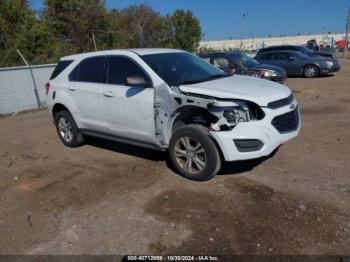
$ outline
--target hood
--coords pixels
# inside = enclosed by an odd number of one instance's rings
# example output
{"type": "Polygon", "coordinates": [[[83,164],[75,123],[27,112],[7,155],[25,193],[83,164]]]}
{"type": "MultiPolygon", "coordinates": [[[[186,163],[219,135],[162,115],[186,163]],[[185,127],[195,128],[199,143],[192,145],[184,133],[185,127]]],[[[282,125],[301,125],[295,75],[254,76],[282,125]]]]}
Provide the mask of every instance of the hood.
{"type": "Polygon", "coordinates": [[[251,101],[261,106],[267,106],[268,103],[288,97],[291,93],[290,89],[283,85],[270,81],[254,77],[238,75],[214,80],[190,85],[182,85],[179,87],[182,92],[186,93],[190,93],[214,97],[224,99],[237,99],[251,101]]]}
{"type": "Polygon", "coordinates": [[[250,70],[256,70],[254,71],[261,70],[273,70],[280,74],[285,75],[286,75],[286,71],[281,67],[273,65],[265,64],[258,64],[260,65],[256,65],[248,68],[250,70]]]}

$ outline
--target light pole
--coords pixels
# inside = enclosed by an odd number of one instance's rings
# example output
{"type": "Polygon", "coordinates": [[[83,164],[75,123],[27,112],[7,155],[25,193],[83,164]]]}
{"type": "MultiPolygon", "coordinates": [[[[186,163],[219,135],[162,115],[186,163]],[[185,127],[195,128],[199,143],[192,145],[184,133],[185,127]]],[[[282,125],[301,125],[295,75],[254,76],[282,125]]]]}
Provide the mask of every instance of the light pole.
{"type": "Polygon", "coordinates": [[[245,19],[247,15],[248,14],[244,14],[242,15],[241,26],[241,35],[240,48],[239,48],[240,50],[240,52],[243,46],[244,28],[245,30],[245,19]]]}

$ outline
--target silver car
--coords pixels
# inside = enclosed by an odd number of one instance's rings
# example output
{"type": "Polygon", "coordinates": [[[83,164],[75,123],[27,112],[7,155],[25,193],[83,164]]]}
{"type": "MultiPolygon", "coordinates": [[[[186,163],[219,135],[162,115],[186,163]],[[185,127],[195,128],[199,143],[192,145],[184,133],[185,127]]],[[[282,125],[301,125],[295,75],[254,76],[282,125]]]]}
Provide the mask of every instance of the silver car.
{"type": "Polygon", "coordinates": [[[274,51],[259,53],[255,58],[258,62],[265,64],[269,64],[279,66],[285,69],[289,77],[290,76],[303,76],[308,78],[315,77],[326,74],[332,73],[340,70],[340,66],[338,61],[333,58],[315,57],[311,57],[303,53],[296,51],[287,50],[285,51],[274,51]]]}

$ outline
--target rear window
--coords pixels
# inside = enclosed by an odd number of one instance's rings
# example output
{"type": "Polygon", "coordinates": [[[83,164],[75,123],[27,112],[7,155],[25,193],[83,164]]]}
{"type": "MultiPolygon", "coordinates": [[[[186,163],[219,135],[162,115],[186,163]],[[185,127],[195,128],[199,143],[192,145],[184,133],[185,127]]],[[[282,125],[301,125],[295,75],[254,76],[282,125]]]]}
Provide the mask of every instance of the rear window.
{"type": "Polygon", "coordinates": [[[59,62],[53,72],[50,78],[50,80],[54,79],[55,78],[64,70],[74,61],[72,60],[62,60],[64,61],[59,61],[59,62]]]}

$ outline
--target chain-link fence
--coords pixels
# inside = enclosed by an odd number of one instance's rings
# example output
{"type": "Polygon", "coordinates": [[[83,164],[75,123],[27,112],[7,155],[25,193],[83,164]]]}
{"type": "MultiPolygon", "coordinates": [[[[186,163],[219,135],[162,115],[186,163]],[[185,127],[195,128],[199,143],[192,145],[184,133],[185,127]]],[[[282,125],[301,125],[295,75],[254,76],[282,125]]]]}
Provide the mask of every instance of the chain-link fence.
{"type": "Polygon", "coordinates": [[[0,68],[0,114],[8,114],[16,112],[38,108],[38,104],[46,104],[46,96],[44,91],[44,87],[56,65],[54,64],[45,65],[31,66],[35,83],[34,83],[30,72],[30,68],[26,67],[22,67],[0,68]],[[35,94],[35,84],[37,88],[39,98],[38,102],[35,94]]]}

